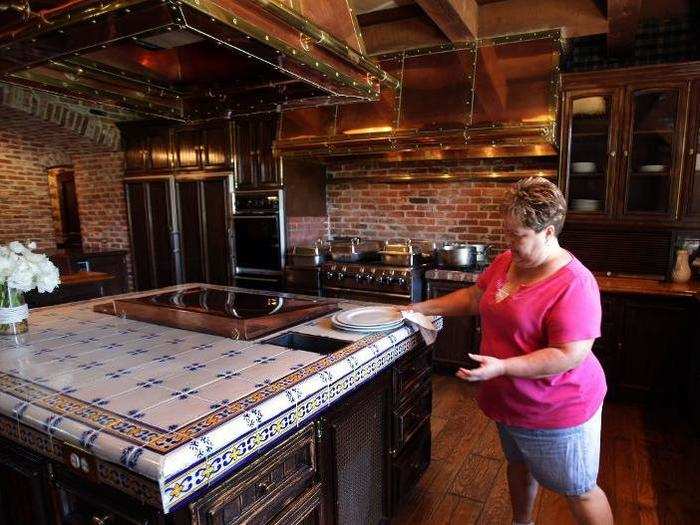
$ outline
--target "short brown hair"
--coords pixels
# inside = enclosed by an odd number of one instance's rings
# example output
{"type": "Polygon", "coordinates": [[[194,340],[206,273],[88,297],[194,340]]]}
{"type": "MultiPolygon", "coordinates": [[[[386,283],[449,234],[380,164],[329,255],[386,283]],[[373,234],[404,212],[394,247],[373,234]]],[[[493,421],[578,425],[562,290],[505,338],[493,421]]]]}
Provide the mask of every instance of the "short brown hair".
{"type": "Polygon", "coordinates": [[[566,201],[560,189],[553,183],[542,177],[530,177],[519,181],[512,185],[507,194],[502,206],[502,211],[514,217],[524,226],[539,232],[550,225],[554,226],[555,234],[559,235],[563,227],[567,209],[566,201]]]}

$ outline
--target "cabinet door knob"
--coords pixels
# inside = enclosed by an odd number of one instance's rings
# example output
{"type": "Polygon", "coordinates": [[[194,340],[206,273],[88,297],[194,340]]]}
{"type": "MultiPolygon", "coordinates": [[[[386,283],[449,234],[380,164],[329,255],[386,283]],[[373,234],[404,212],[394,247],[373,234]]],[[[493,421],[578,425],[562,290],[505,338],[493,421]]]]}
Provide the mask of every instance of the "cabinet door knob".
{"type": "Polygon", "coordinates": [[[690,148],[688,152],[689,156],[693,156],[695,152],[694,149],[695,148],[690,148]]]}
{"type": "Polygon", "coordinates": [[[616,156],[616,152],[615,150],[611,150],[609,154],[611,157],[615,157],[616,156]]]}
{"type": "Polygon", "coordinates": [[[626,157],[628,156],[628,152],[627,150],[623,150],[623,156],[626,157]]]}

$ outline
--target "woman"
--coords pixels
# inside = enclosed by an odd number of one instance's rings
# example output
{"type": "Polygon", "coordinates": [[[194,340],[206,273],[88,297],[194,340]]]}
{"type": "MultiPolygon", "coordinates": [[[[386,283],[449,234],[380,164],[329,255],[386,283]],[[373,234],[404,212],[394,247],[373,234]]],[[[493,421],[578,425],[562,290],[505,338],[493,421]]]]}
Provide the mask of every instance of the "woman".
{"type": "Polygon", "coordinates": [[[599,291],[595,278],[573,255],[559,246],[557,237],[563,226],[566,210],[565,199],[557,187],[544,178],[528,178],[515,183],[503,204],[505,235],[510,249],[499,255],[478,279],[476,285],[435,299],[411,305],[411,309],[429,315],[481,315],[482,334],[481,355],[469,355],[480,365],[474,369],[460,368],[456,375],[463,380],[481,382],[478,403],[483,412],[497,423],[503,450],[508,463],[508,482],[515,523],[531,523],[534,501],[540,484],[565,496],[577,523],[612,524],[612,514],[605,494],[596,484],[599,463],[601,410],[606,388],[603,370],[591,350],[594,339],[600,336],[601,308],[599,291]]]}

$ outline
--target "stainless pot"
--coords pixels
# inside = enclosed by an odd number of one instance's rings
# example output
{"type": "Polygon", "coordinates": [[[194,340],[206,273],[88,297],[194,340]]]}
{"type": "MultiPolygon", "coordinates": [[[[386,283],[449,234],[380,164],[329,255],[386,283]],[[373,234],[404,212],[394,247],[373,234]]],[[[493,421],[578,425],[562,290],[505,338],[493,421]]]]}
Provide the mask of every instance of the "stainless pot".
{"type": "Polygon", "coordinates": [[[345,262],[350,263],[359,261],[376,259],[378,250],[380,249],[380,243],[377,241],[362,241],[358,238],[354,238],[347,241],[332,241],[330,249],[331,258],[336,262],[345,262]]]}
{"type": "Polygon", "coordinates": [[[413,243],[409,240],[402,243],[392,243],[389,241],[385,241],[385,249],[379,252],[383,264],[394,266],[412,266],[417,262],[421,252],[420,248],[412,244],[413,243]]]}
{"type": "Polygon", "coordinates": [[[467,244],[447,243],[438,249],[437,257],[438,259],[438,264],[444,266],[467,267],[473,267],[476,263],[476,249],[473,245],[467,244]]]}
{"type": "Polygon", "coordinates": [[[290,256],[290,262],[293,267],[316,267],[321,265],[326,259],[328,252],[328,248],[319,238],[313,246],[294,246],[291,251],[290,256]]]}
{"type": "Polygon", "coordinates": [[[476,250],[476,265],[488,265],[490,262],[490,252],[492,248],[492,245],[484,244],[473,244],[470,246],[474,246],[476,250]]]}

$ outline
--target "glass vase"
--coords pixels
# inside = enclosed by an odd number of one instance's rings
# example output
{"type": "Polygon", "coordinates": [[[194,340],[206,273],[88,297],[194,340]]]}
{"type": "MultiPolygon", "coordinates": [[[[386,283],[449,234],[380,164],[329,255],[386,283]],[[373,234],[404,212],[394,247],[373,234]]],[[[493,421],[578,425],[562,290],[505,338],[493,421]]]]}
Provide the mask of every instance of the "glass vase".
{"type": "Polygon", "coordinates": [[[0,285],[0,336],[5,335],[15,335],[27,332],[28,328],[28,307],[25,300],[23,292],[5,285],[0,285]]]}

